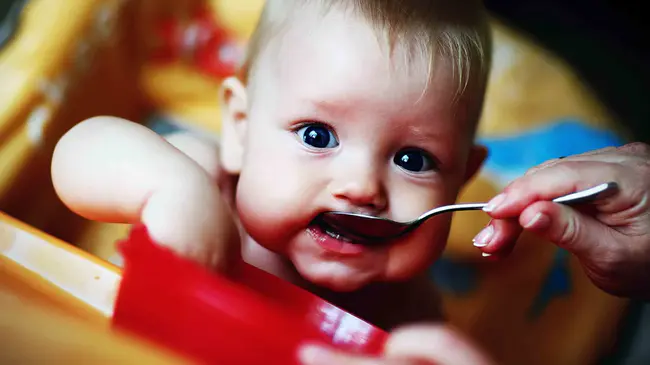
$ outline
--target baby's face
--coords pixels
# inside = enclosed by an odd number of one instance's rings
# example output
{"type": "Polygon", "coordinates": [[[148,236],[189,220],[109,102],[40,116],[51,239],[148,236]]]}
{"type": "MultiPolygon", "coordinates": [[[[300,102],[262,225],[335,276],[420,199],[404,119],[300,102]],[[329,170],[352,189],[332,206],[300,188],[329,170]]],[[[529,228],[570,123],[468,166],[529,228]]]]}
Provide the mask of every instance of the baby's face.
{"type": "Polygon", "coordinates": [[[457,84],[452,77],[452,65],[441,60],[436,63],[427,87],[427,60],[415,57],[409,61],[405,52],[398,47],[391,57],[371,27],[362,20],[342,12],[333,11],[326,16],[307,16],[295,21],[283,35],[262,54],[246,96],[248,107],[245,119],[238,128],[243,153],[240,164],[236,200],[238,215],[248,234],[266,248],[287,256],[306,279],[336,290],[352,290],[370,282],[405,279],[424,269],[438,257],[445,244],[450,224],[450,215],[434,218],[404,239],[382,247],[369,247],[334,238],[314,221],[318,214],[327,211],[353,211],[407,221],[436,206],[452,203],[469,174],[479,165],[483,156],[472,147],[469,126],[463,119],[462,105],[453,103],[457,84]]]}

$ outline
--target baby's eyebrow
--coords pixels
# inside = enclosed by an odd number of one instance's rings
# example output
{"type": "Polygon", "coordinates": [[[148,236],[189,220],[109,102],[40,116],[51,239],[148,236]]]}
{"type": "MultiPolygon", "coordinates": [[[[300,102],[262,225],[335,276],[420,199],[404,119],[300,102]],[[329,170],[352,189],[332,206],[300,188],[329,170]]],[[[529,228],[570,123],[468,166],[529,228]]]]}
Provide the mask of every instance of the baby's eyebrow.
{"type": "Polygon", "coordinates": [[[350,101],[340,100],[334,100],[314,99],[310,99],[306,102],[319,114],[325,115],[329,117],[337,119],[350,114],[354,108],[354,104],[350,101]]]}
{"type": "Polygon", "coordinates": [[[311,103],[318,109],[322,109],[323,111],[341,113],[348,111],[352,105],[345,105],[350,103],[349,102],[341,101],[316,100],[315,100],[312,100],[311,103]]]}
{"type": "Polygon", "coordinates": [[[411,125],[407,127],[407,128],[410,135],[419,140],[423,142],[434,141],[438,139],[443,137],[444,133],[443,131],[432,128],[424,128],[420,126],[411,125]]]}

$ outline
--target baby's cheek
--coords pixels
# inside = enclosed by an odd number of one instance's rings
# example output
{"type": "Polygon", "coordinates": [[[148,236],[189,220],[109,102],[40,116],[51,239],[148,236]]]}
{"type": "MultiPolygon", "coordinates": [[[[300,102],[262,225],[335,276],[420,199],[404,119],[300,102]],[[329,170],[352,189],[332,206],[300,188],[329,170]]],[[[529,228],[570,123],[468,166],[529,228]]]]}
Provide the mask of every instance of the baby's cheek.
{"type": "Polygon", "coordinates": [[[278,252],[283,252],[296,232],[300,219],[299,209],[283,191],[282,187],[275,187],[271,181],[262,181],[255,179],[240,179],[237,191],[237,212],[245,230],[254,240],[266,248],[278,252]]]}
{"type": "Polygon", "coordinates": [[[451,222],[450,217],[440,216],[418,228],[412,235],[409,240],[395,246],[390,249],[388,264],[386,274],[388,280],[397,280],[410,278],[422,272],[432,265],[441,255],[445,247],[449,232],[451,222]]]}

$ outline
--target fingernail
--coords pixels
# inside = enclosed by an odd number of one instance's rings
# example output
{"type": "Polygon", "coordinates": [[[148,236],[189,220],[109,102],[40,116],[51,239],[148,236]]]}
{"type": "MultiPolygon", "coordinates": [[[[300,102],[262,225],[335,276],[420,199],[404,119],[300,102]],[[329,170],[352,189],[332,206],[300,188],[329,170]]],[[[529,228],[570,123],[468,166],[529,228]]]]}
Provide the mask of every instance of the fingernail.
{"type": "Polygon", "coordinates": [[[473,243],[475,247],[484,247],[488,245],[494,233],[494,229],[492,225],[491,224],[486,227],[474,238],[473,243]]]}
{"type": "Polygon", "coordinates": [[[482,209],[486,212],[491,212],[495,210],[505,201],[506,195],[502,193],[501,193],[489,201],[488,204],[482,209]]]}
{"type": "Polygon", "coordinates": [[[540,212],[539,212],[533,216],[530,220],[523,225],[523,227],[527,229],[534,228],[538,228],[542,227],[546,225],[550,222],[550,218],[546,215],[540,212]]]}

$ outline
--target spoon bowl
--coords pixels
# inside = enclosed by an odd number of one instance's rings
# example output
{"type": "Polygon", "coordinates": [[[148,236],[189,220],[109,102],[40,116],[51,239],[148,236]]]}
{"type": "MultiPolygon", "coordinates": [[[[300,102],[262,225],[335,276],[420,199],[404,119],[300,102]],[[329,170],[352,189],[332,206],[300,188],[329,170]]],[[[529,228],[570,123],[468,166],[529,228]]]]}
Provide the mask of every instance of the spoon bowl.
{"type": "MultiPolygon", "coordinates": [[[[398,222],[387,218],[348,212],[333,211],[322,213],[319,217],[320,223],[330,232],[336,232],[337,235],[342,236],[356,243],[367,245],[376,245],[385,243],[410,233],[430,218],[440,214],[458,211],[481,210],[486,207],[488,203],[465,203],[442,206],[435,208],[408,222],[398,222]]],[[[560,204],[573,205],[585,203],[601,198],[616,191],[618,187],[615,182],[608,182],[597,186],[553,199],[552,201],[560,204]]]]}

